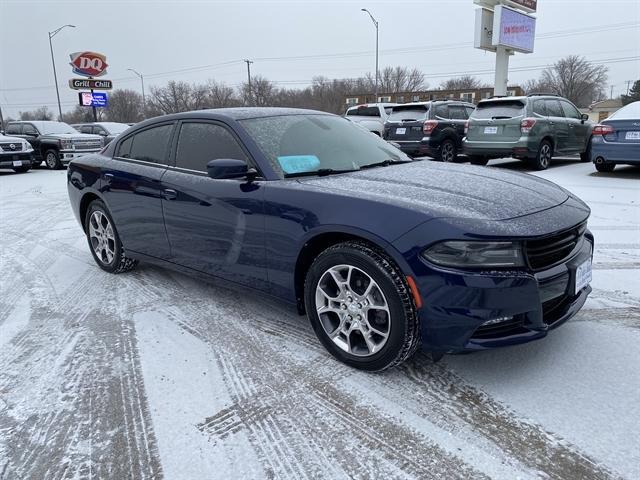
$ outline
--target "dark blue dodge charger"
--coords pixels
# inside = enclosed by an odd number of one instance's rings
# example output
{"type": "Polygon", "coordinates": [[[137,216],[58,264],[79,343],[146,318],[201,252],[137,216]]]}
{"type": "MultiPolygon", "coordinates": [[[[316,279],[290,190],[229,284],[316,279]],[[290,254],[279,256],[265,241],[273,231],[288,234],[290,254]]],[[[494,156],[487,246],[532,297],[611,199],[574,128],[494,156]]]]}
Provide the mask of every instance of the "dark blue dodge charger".
{"type": "Polygon", "coordinates": [[[188,112],[147,120],[126,131],[99,153],[74,160],[68,168],[68,190],[74,213],[85,231],[93,258],[102,269],[114,273],[126,272],[143,260],[209,277],[215,277],[286,300],[307,314],[320,341],[339,360],[364,370],[381,370],[407,360],[419,347],[435,356],[517,344],[540,338],[578,312],[590,291],[593,238],[586,226],[590,208],[566,190],[537,177],[472,166],[414,161],[393,146],[341,117],[309,110],[262,108],[241,108],[188,112]]]}

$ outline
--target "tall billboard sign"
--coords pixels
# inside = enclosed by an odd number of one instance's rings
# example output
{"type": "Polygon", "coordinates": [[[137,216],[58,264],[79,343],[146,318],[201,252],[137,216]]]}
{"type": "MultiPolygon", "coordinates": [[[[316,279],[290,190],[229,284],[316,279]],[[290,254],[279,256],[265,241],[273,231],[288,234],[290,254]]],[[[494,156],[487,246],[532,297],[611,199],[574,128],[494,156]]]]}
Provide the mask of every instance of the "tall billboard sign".
{"type": "Polygon", "coordinates": [[[72,67],[75,74],[87,77],[98,77],[107,73],[106,68],[107,70],[108,65],[106,60],[106,56],[95,52],[86,51],[82,52],[77,52],[70,54],[71,61],[70,64],[72,67]]]}
{"type": "Polygon", "coordinates": [[[492,42],[494,46],[502,46],[514,51],[525,53],[532,53],[534,49],[536,18],[504,6],[499,5],[495,7],[494,13],[492,37],[492,42]]]}

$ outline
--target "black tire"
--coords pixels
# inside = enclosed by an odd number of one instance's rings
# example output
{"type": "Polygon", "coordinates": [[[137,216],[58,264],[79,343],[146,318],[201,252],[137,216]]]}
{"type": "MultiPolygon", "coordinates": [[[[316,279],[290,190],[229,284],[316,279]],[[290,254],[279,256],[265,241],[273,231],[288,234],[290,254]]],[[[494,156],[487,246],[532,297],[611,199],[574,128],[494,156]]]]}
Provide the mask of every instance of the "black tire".
{"type": "MultiPolygon", "coordinates": [[[[420,343],[419,322],[414,301],[402,272],[387,255],[365,242],[359,241],[349,241],[332,246],[320,254],[313,263],[306,274],[304,289],[304,297],[307,314],[317,336],[326,349],[336,358],[346,364],[359,369],[369,371],[380,371],[402,363],[414,354],[420,343]],[[320,281],[327,270],[338,265],[349,265],[366,273],[379,287],[386,300],[390,315],[388,319],[388,335],[386,341],[377,352],[364,356],[359,356],[343,350],[336,345],[325,330],[317,312],[316,301],[316,290],[320,281]]],[[[367,320],[367,326],[372,323],[367,320]]]]}
{"type": "Polygon", "coordinates": [[[591,160],[591,139],[589,139],[585,152],[580,153],[580,161],[583,162],[590,162],[591,160]]]}
{"type": "Polygon", "coordinates": [[[551,162],[553,154],[553,147],[551,143],[547,140],[543,140],[539,146],[537,154],[535,158],[531,160],[531,164],[534,169],[539,170],[544,170],[548,168],[551,162]]]}
{"type": "Polygon", "coordinates": [[[54,149],[50,149],[46,151],[44,158],[46,166],[52,170],[62,169],[62,164],[59,158],[59,152],[54,149]]]}
{"type": "Polygon", "coordinates": [[[110,273],[118,274],[132,270],[137,265],[138,261],[127,257],[125,253],[113,220],[109,212],[104,203],[100,200],[95,200],[88,206],[84,224],[89,248],[94,259],[100,268],[110,273]],[[110,261],[106,261],[104,257],[99,257],[95,250],[93,241],[90,235],[90,224],[92,216],[95,212],[100,212],[108,221],[111,227],[113,234],[113,242],[108,242],[113,251],[113,257],[110,261]]]}
{"type": "Polygon", "coordinates": [[[450,163],[455,162],[458,154],[456,145],[454,141],[450,139],[445,139],[442,143],[438,153],[437,160],[450,163]]]}
{"type": "Polygon", "coordinates": [[[28,172],[31,168],[31,166],[23,166],[19,167],[13,168],[13,171],[17,173],[24,173],[28,172]]]}
{"type": "Polygon", "coordinates": [[[469,162],[474,165],[482,166],[486,166],[490,160],[486,157],[478,156],[470,156],[469,158],[469,162]]]}
{"type": "Polygon", "coordinates": [[[598,172],[604,173],[608,173],[612,172],[615,168],[616,164],[615,163],[607,162],[603,162],[601,163],[595,163],[595,167],[598,172]]]}

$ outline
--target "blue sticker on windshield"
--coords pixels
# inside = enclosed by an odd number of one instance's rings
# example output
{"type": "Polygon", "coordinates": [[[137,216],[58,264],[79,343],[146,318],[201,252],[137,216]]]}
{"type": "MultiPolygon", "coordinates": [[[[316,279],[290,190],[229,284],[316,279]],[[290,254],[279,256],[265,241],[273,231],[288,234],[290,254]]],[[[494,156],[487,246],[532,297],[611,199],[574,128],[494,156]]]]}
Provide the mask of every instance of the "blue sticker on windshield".
{"type": "Polygon", "coordinates": [[[277,159],[282,169],[286,174],[290,174],[306,172],[318,170],[320,166],[320,161],[316,155],[294,155],[292,156],[279,156],[277,159]]]}

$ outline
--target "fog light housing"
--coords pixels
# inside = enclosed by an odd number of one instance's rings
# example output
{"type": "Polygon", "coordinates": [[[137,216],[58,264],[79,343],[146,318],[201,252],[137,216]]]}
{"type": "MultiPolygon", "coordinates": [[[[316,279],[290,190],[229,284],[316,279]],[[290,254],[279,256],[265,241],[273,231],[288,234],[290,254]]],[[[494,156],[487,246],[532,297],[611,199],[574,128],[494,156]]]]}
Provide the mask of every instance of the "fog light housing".
{"type": "Polygon", "coordinates": [[[513,320],[514,316],[508,316],[504,317],[500,317],[486,321],[480,326],[488,326],[506,322],[513,320]]]}

